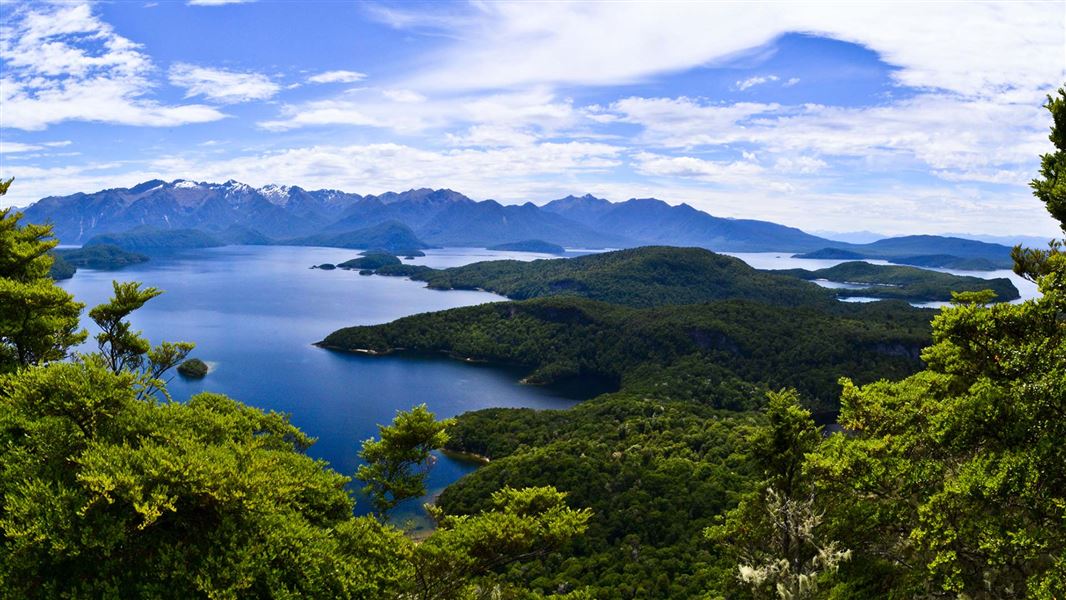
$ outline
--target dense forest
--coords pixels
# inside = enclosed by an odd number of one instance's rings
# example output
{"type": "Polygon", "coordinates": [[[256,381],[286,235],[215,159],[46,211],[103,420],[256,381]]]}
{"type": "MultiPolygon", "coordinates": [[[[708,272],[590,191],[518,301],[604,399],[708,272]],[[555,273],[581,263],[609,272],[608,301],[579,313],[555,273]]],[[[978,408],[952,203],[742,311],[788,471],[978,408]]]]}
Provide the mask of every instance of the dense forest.
{"type": "MultiPolygon", "coordinates": [[[[483,279],[520,300],[409,317],[386,325],[339,330],[323,343],[345,349],[438,351],[527,365],[534,383],[590,374],[613,378],[619,389],[563,411],[491,409],[440,421],[423,405],[400,413],[357,451],[363,462],[356,473],[375,511],[355,518],[347,477],[306,455],[313,440],[281,416],[208,392],[179,403],[168,396],[163,376],[193,351],[191,342],[149,342],[131,327],[129,316],[163,291],[116,281],[112,299],[89,310],[96,351],[73,352],[86,338],[79,304],[49,277],[56,242],[48,226],[24,223],[18,211],[0,210],[0,598],[401,598],[408,599],[777,598],[782,600],[866,598],[1066,598],[1066,255],[1061,244],[1013,251],[1015,272],[1038,283],[1041,297],[1018,304],[995,303],[993,290],[957,292],[953,306],[935,313],[892,300],[865,306],[840,304],[807,281],[749,270],[724,257],[695,250],[656,248],[577,259],[534,262],[520,278],[508,263],[477,264],[437,285],[461,288],[483,279]],[[482,454],[489,463],[445,490],[430,512],[438,528],[425,539],[413,540],[387,518],[397,504],[422,495],[433,452],[441,448],[482,454]],[[840,407],[834,427],[820,427],[813,412],[840,407]]],[[[1033,192],[1066,232],[1066,88],[1048,101],[1055,150],[1043,156],[1033,192]]]]}

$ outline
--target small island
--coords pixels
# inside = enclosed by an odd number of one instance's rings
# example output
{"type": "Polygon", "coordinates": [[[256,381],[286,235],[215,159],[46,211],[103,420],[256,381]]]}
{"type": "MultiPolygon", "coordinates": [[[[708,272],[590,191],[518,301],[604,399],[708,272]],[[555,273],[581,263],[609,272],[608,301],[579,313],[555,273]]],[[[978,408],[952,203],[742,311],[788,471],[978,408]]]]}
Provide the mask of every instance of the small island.
{"type": "Polygon", "coordinates": [[[390,249],[377,248],[373,249],[370,249],[360,253],[361,256],[365,256],[375,254],[387,254],[399,257],[402,256],[406,259],[412,259],[418,257],[423,257],[427,255],[421,250],[414,248],[398,248],[390,249]]]}
{"type": "Polygon", "coordinates": [[[489,250],[508,251],[525,252],[561,255],[566,253],[566,249],[560,245],[536,239],[500,244],[488,247],[489,250]]]}
{"type": "Polygon", "coordinates": [[[113,270],[148,261],[149,257],[142,254],[131,252],[110,244],[100,244],[76,248],[53,249],[50,253],[53,258],[53,264],[50,270],[50,275],[54,280],[69,279],[74,275],[78,268],[84,268],[98,270],[113,270]]]}
{"type": "Polygon", "coordinates": [[[203,361],[197,358],[193,358],[185,361],[177,367],[177,372],[184,377],[198,379],[202,378],[208,373],[209,369],[208,365],[203,361]]]}
{"type": "Polygon", "coordinates": [[[380,253],[365,253],[363,256],[340,263],[335,266],[338,268],[348,270],[368,270],[372,271],[387,266],[393,266],[402,264],[399,258],[391,254],[378,252],[380,253]]]}

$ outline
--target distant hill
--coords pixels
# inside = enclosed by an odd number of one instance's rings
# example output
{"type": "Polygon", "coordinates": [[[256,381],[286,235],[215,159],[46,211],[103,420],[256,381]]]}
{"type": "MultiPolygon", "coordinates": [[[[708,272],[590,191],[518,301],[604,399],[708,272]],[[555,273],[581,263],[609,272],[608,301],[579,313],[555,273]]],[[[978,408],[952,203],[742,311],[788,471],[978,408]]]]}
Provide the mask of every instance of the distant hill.
{"type": "Polygon", "coordinates": [[[205,248],[227,245],[218,238],[200,230],[190,229],[158,229],[147,226],[142,226],[125,232],[96,235],[85,242],[84,247],[103,245],[116,246],[125,250],[134,251],[146,251],[168,249],[205,248]]]}
{"type": "Polygon", "coordinates": [[[634,307],[697,303],[723,299],[745,299],[786,306],[813,305],[830,303],[833,295],[819,286],[787,276],[757,271],[738,259],[697,248],[643,247],[570,258],[532,261],[505,260],[480,262],[464,266],[440,270],[419,266],[401,265],[379,269],[378,274],[407,276],[426,283],[434,289],[482,289],[498,293],[516,300],[553,296],[575,296],[634,307]]]}
{"type": "Polygon", "coordinates": [[[308,246],[324,246],[357,249],[380,249],[395,253],[403,253],[410,250],[415,250],[430,247],[417,237],[411,229],[399,222],[390,221],[364,228],[337,234],[326,233],[285,241],[286,244],[308,246]]]}
{"type": "Polygon", "coordinates": [[[816,249],[832,245],[832,241],[808,234],[798,229],[764,221],[720,218],[713,216],[684,204],[674,206],[657,199],[633,199],[616,204],[587,195],[582,197],[569,197],[548,203],[542,209],[574,220],[593,229],[610,232],[646,244],[667,244],[681,246],[697,246],[719,251],[788,251],[795,252],[816,249]]]}
{"type": "Polygon", "coordinates": [[[526,252],[561,255],[566,253],[566,249],[562,246],[541,240],[526,240],[522,241],[506,243],[488,247],[489,250],[526,252]]]}
{"type": "Polygon", "coordinates": [[[1013,262],[1010,256],[1011,248],[1003,245],[960,238],[926,235],[916,235],[882,239],[868,244],[855,244],[835,243],[814,251],[796,255],[797,258],[868,259],[880,259],[899,264],[969,270],[992,270],[1012,268],[1013,262]]]}

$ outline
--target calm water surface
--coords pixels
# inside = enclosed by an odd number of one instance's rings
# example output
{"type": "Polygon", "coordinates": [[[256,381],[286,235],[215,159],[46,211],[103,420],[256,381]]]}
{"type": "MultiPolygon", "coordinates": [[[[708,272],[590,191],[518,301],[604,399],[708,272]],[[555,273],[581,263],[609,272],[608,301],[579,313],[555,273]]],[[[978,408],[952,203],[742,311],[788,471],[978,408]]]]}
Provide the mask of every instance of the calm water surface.
{"type": "MultiPolygon", "coordinates": [[[[352,325],[385,323],[407,315],[503,300],[500,296],[482,292],[428,290],[423,284],[400,278],[359,276],[356,272],[312,270],[309,265],[341,262],[358,255],[356,251],[327,248],[235,246],[177,252],[117,271],[82,270],[61,285],[90,308],[109,299],[112,280],[137,281],[166,291],[133,315],[132,322],[151,342],[188,340],[198,344],[192,355],[209,363],[213,370],[199,382],[177,376],[168,384],[171,394],[181,401],[202,390],[223,393],[255,407],[289,413],[294,424],[319,440],[308,453],[327,460],[339,473],[354,474],[360,442],[377,434],[376,425],[390,422],[396,411],[424,403],[441,418],[488,407],[566,408],[600,390],[577,388],[559,389],[519,385],[520,371],[468,364],[444,358],[370,357],[327,351],[311,345],[336,329],[352,325]]],[[[441,267],[499,258],[534,259],[542,255],[452,248],[427,252],[428,256],[405,262],[441,267]]],[[[431,495],[476,467],[470,463],[441,456],[430,477],[431,495]]],[[[418,516],[422,502],[408,501],[398,515],[418,516]]],[[[366,501],[358,503],[358,511],[369,509],[366,501]]]]}

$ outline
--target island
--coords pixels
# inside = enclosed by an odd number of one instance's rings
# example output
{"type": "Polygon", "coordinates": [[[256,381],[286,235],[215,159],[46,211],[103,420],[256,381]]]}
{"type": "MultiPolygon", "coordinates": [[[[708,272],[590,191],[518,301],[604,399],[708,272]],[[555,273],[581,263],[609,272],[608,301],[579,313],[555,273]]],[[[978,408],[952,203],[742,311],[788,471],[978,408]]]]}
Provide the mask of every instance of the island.
{"type": "Polygon", "coordinates": [[[106,245],[116,246],[128,251],[145,251],[217,247],[226,245],[225,242],[210,234],[197,229],[161,229],[146,226],[119,233],[103,234],[92,237],[84,245],[85,249],[91,246],[106,245]]]}
{"type": "Polygon", "coordinates": [[[537,239],[527,240],[500,244],[488,247],[489,250],[508,251],[538,253],[558,255],[566,254],[566,250],[563,246],[537,239]]]}
{"type": "Polygon", "coordinates": [[[178,373],[185,377],[197,379],[202,378],[208,373],[209,369],[208,365],[203,361],[197,358],[193,358],[185,361],[178,366],[177,369],[178,373]]]}
{"type": "Polygon", "coordinates": [[[986,279],[972,276],[962,276],[905,266],[876,265],[861,261],[845,262],[830,268],[815,270],[796,269],[767,271],[774,274],[790,275],[806,280],[824,280],[852,286],[835,288],[831,290],[839,297],[861,297],[915,301],[951,301],[953,292],[969,292],[989,289],[995,292],[997,302],[1019,299],[1020,293],[1013,283],[1007,278],[986,279]]]}
{"type": "Polygon", "coordinates": [[[386,266],[401,265],[401,260],[392,254],[382,253],[365,253],[361,257],[353,259],[337,264],[336,267],[340,269],[350,270],[373,271],[386,266]]]}
{"type": "Polygon", "coordinates": [[[923,267],[946,268],[981,271],[1012,269],[1011,248],[1002,245],[960,238],[928,235],[914,235],[882,239],[866,244],[841,244],[793,255],[797,258],[846,260],[881,259],[891,263],[923,267]]]}
{"type": "Polygon", "coordinates": [[[131,252],[110,244],[99,244],[78,248],[67,248],[55,249],[50,252],[53,258],[53,264],[50,270],[50,277],[55,280],[72,278],[78,268],[84,268],[98,270],[113,270],[148,261],[149,257],[142,254],[131,252]]]}

